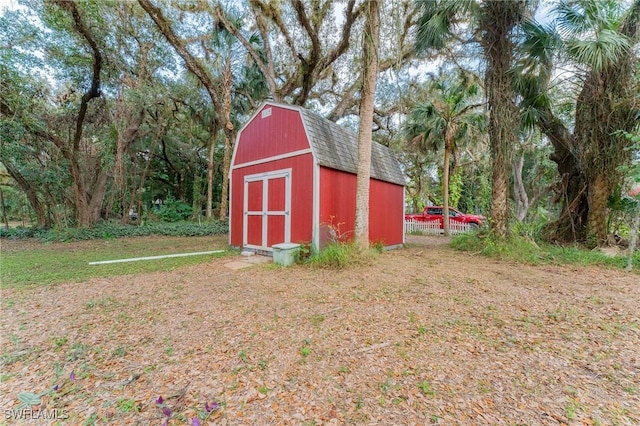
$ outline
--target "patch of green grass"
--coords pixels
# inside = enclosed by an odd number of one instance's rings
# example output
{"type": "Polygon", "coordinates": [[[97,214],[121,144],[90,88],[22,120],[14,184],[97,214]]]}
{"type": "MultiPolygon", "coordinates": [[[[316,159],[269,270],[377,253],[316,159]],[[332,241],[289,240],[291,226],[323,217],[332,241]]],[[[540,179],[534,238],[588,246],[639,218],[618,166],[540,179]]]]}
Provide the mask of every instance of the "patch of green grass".
{"type": "Polygon", "coordinates": [[[31,354],[27,349],[23,351],[5,352],[0,355],[0,366],[6,366],[10,365],[27,358],[31,354]]]}
{"type": "Polygon", "coordinates": [[[128,353],[127,349],[123,346],[120,345],[114,349],[111,354],[115,357],[124,357],[128,353]]]}
{"type": "Polygon", "coordinates": [[[570,421],[575,419],[578,412],[582,410],[582,406],[577,401],[573,400],[568,402],[565,406],[565,413],[567,417],[570,421]]]}
{"type": "Polygon", "coordinates": [[[67,353],[66,357],[67,361],[76,361],[85,357],[91,352],[91,346],[89,345],[77,342],[70,346],[70,348],[67,353]]]}
{"type": "Polygon", "coordinates": [[[269,360],[267,359],[261,359],[258,364],[258,366],[261,370],[265,370],[268,368],[269,360]]]}
{"type": "MultiPolygon", "coordinates": [[[[88,262],[161,255],[188,252],[212,251],[218,249],[226,249],[226,237],[141,237],[112,240],[98,240],[73,243],[39,244],[34,248],[32,243],[27,244],[24,249],[3,250],[2,259],[2,277],[0,288],[23,288],[32,286],[71,282],[83,282],[96,277],[106,277],[160,271],[168,271],[185,266],[209,261],[211,258],[224,256],[230,252],[216,254],[162,259],[100,265],[89,265],[88,262]]],[[[97,301],[89,300],[85,306],[89,310],[97,305],[97,301]]]]}
{"type": "Polygon", "coordinates": [[[65,335],[64,337],[54,338],[54,345],[56,349],[58,349],[63,346],[67,344],[68,340],[68,339],[65,335]]]}
{"type": "Polygon", "coordinates": [[[311,344],[310,340],[306,339],[305,339],[301,348],[300,349],[300,354],[301,354],[303,358],[307,358],[311,353],[310,342],[311,344]]]}
{"type": "Polygon", "coordinates": [[[431,397],[435,396],[435,392],[432,387],[430,383],[426,380],[424,380],[418,384],[418,386],[420,390],[423,394],[431,397]]]}
{"type": "Polygon", "coordinates": [[[393,382],[389,379],[388,378],[385,382],[381,382],[379,385],[379,387],[381,391],[384,395],[387,395],[392,388],[393,386],[393,382]]]}
{"type": "MultiPolygon", "coordinates": [[[[534,265],[544,265],[548,264],[559,265],[567,264],[583,266],[594,266],[624,269],[628,260],[626,256],[609,257],[598,251],[594,251],[576,246],[558,246],[536,241],[529,237],[514,236],[504,240],[497,239],[490,234],[482,232],[478,233],[461,234],[452,239],[451,245],[455,250],[468,251],[499,259],[534,265]]],[[[640,250],[634,254],[634,271],[640,271],[640,250]]]]}
{"type": "Polygon", "coordinates": [[[117,401],[116,405],[121,412],[126,413],[132,412],[137,412],[139,411],[139,407],[133,399],[128,399],[122,398],[117,401]]]}
{"type": "Polygon", "coordinates": [[[366,265],[370,263],[372,254],[369,252],[363,251],[354,243],[331,243],[319,252],[314,254],[308,259],[307,263],[312,266],[330,269],[343,269],[352,265],[366,265]]]}
{"type": "Polygon", "coordinates": [[[93,426],[97,423],[98,419],[98,417],[97,413],[93,413],[84,421],[83,426],[93,426]]]}
{"type": "Polygon", "coordinates": [[[311,322],[313,326],[317,327],[325,320],[325,316],[322,314],[315,314],[311,316],[311,322]]]}

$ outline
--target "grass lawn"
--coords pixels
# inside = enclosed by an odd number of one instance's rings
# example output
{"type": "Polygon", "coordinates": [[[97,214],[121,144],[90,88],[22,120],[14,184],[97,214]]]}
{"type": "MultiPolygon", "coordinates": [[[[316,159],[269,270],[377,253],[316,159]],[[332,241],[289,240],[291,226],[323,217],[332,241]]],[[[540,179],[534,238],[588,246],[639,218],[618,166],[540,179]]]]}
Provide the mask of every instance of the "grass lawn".
{"type": "Polygon", "coordinates": [[[42,269],[65,270],[55,277],[24,273],[2,292],[0,324],[0,406],[8,424],[44,424],[37,421],[15,421],[20,407],[29,406],[66,416],[59,424],[80,425],[333,425],[640,425],[640,287],[637,273],[597,267],[522,264],[453,250],[444,238],[412,237],[406,248],[384,252],[337,270],[298,264],[287,268],[267,263],[233,271],[225,265],[233,258],[182,258],[116,265],[98,275],[86,261],[212,249],[224,246],[227,240],[160,237],[54,245],[3,246],[3,253],[16,258],[38,252],[37,262],[56,258],[42,269]]]}
{"type": "Polygon", "coordinates": [[[208,261],[215,257],[229,255],[226,235],[201,237],[166,237],[160,236],[116,239],[44,244],[31,241],[2,241],[2,247],[0,272],[2,288],[14,288],[69,282],[82,282],[91,278],[133,274],[157,271],[170,271],[176,268],[208,261]],[[226,250],[226,253],[102,265],[89,265],[89,262],[182,253],[221,250],[226,250]]]}

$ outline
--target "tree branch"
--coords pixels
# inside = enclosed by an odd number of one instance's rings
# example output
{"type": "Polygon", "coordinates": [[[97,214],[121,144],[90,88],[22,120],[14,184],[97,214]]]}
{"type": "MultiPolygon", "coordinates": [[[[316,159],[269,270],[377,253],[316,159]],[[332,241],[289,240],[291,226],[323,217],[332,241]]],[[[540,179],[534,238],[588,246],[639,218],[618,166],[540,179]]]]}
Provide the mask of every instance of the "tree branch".
{"type": "Polygon", "coordinates": [[[102,66],[102,57],[97,45],[90,32],[83,21],[74,2],[59,0],[53,0],[54,4],[67,11],[72,15],[75,29],[86,41],[89,45],[91,49],[94,61],[93,61],[91,85],[89,89],[82,95],[80,108],[76,122],[76,127],[73,139],[73,150],[76,151],[79,149],[79,144],[82,137],[84,122],[86,116],[89,100],[100,97],[100,74],[102,66]]]}
{"type": "Polygon", "coordinates": [[[206,68],[199,59],[193,56],[187,49],[184,41],[177,36],[173,30],[170,24],[164,16],[161,10],[153,5],[150,0],[137,0],[141,6],[153,20],[159,30],[185,62],[187,67],[199,80],[203,85],[209,94],[215,111],[220,113],[221,109],[221,105],[217,98],[217,94],[215,90],[215,81],[206,68]]]}
{"type": "Polygon", "coordinates": [[[264,33],[261,26],[259,26],[265,47],[265,51],[267,58],[267,62],[263,61],[259,53],[249,41],[227,17],[221,7],[217,6],[214,10],[215,19],[227,29],[232,35],[236,37],[247,51],[266,79],[272,95],[277,102],[281,100],[275,78],[275,73],[273,67],[272,57],[267,37],[266,28],[263,21],[261,25],[264,27],[264,33]]]}

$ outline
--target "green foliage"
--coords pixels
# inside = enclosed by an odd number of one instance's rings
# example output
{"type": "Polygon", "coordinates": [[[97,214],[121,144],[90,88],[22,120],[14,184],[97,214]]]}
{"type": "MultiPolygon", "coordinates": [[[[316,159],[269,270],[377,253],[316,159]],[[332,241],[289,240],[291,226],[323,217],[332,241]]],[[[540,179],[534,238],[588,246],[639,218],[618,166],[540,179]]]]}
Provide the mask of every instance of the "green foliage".
{"type": "Polygon", "coordinates": [[[343,269],[351,265],[360,265],[366,263],[369,259],[369,254],[364,252],[353,242],[344,243],[340,242],[332,242],[319,252],[314,254],[309,258],[307,263],[313,266],[332,269],[343,269]]]}
{"type": "Polygon", "coordinates": [[[432,387],[430,383],[426,380],[424,380],[418,384],[418,386],[420,390],[424,395],[432,397],[435,396],[435,392],[432,387]]]}
{"type": "Polygon", "coordinates": [[[297,251],[295,255],[296,256],[295,260],[297,264],[302,264],[306,262],[309,258],[311,255],[312,251],[311,244],[309,243],[302,243],[297,251]]]}
{"type": "Polygon", "coordinates": [[[539,220],[532,221],[516,222],[512,225],[512,230],[513,234],[528,239],[535,241],[542,241],[542,234],[545,226],[548,222],[546,217],[542,211],[538,211],[537,215],[540,216],[539,220]]]}
{"type": "Polygon", "coordinates": [[[3,185],[2,187],[7,217],[9,221],[19,221],[30,216],[29,205],[25,195],[12,186],[7,186],[3,185]]]}
{"type": "Polygon", "coordinates": [[[609,214],[607,227],[611,232],[615,232],[621,235],[625,235],[625,232],[619,232],[625,228],[629,229],[625,225],[631,223],[632,218],[635,213],[638,206],[638,201],[632,197],[623,194],[622,188],[619,184],[615,189],[613,194],[609,198],[608,202],[609,214]]]}
{"type": "Polygon", "coordinates": [[[450,176],[449,189],[449,207],[457,208],[461,198],[464,184],[462,174],[460,170],[455,171],[457,172],[450,176]]]}
{"type": "Polygon", "coordinates": [[[311,353],[310,340],[306,339],[303,342],[303,344],[300,349],[300,353],[304,359],[305,358],[308,357],[310,354],[311,353]]]}
{"type": "Polygon", "coordinates": [[[182,221],[188,219],[192,215],[193,211],[191,206],[178,200],[176,200],[172,197],[168,197],[157,213],[157,215],[162,221],[169,222],[175,222],[182,221]]]}
{"type": "Polygon", "coordinates": [[[117,402],[116,404],[119,409],[124,413],[126,413],[132,411],[138,412],[140,408],[136,401],[132,399],[120,398],[117,402]]]}
{"type": "Polygon", "coordinates": [[[140,226],[130,225],[122,225],[116,222],[109,221],[100,223],[92,227],[86,228],[72,228],[52,229],[48,230],[35,227],[31,228],[19,227],[7,229],[0,229],[0,238],[20,239],[35,238],[43,242],[64,242],[99,239],[110,239],[124,237],[132,237],[156,235],[175,236],[203,236],[224,234],[228,232],[228,222],[215,221],[198,223],[188,222],[160,223],[152,222],[140,226]]]}
{"type": "MultiPolygon", "coordinates": [[[[476,253],[495,258],[533,265],[554,264],[558,265],[567,264],[586,266],[592,265],[623,269],[626,265],[627,260],[622,256],[609,257],[600,252],[589,250],[576,246],[560,246],[537,242],[525,233],[520,235],[513,234],[510,238],[506,239],[497,238],[488,231],[484,230],[477,233],[462,234],[453,238],[451,244],[454,249],[476,253]]],[[[635,270],[640,272],[640,253],[636,253],[634,257],[635,270]]],[[[532,228],[523,228],[527,232],[532,228]]]]}
{"type": "Polygon", "coordinates": [[[385,244],[384,246],[384,241],[380,240],[376,240],[378,241],[372,242],[371,247],[373,249],[378,253],[382,253],[384,250],[385,244]]]}

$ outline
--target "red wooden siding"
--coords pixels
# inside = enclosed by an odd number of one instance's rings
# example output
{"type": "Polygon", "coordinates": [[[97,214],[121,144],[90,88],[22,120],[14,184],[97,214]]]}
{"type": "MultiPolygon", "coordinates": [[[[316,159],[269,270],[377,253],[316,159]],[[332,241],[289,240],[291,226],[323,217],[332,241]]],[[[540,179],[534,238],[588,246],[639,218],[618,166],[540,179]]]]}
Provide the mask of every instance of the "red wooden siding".
{"type": "Polygon", "coordinates": [[[268,211],[281,211],[285,210],[285,193],[286,189],[285,186],[286,180],[283,178],[278,178],[276,179],[270,179],[268,182],[269,187],[268,189],[269,199],[267,200],[268,204],[268,211]]]}
{"type": "MultiPolygon", "coordinates": [[[[330,238],[331,227],[345,240],[353,239],[355,226],[355,209],[356,175],[332,169],[321,167],[320,180],[320,246],[324,246],[330,238]]],[[[384,246],[389,246],[403,243],[404,221],[403,201],[404,187],[373,179],[371,179],[370,198],[369,233],[371,242],[381,242],[384,246]]]]}
{"type": "MultiPolygon", "coordinates": [[[[243,247],[243,213],[244,191],[244,176],[284,169],[291,169],[291,242],[310,243],[312,239],[313,180],[313,157],[311,153],[232,170],[231,182],[232,188],[230,242],[232,246],[243,247]]],[[[284,221],[283,216],[269,216],[267,241],[269,246],[283,242],[283,235],[279,235],[277,229],[284,228],[279,224],[284,221]]],[[[281,206],[284,210],[284,195],[281,197],[269,197],[268,204],[269,210],[278,210],[281,206]]],[[[284,194],[284,179],[269,179],[269,191],[276,193],[281,190],[278,185],[282,185],[282,193],[284,194]]],[[[255,225],[251,232],[262,232],[261,226],[255,225]]],[[[261,246],[261,241],[249,243],[261,246]]],[[[249,196],[249,204],[254,203],[249,196]]],[[[243,143],[244,134],[239,143],[243,143]]],[[[262,200],[260,195],[260,204],[262,200]]]]}
{"type": "Polygon", "coordinates": [[[302,120],[298,111],[270,105],[266,105],[243,130],[240,139],[235,155],[234,165],[245,163],[309,148],[302,120]],[[261,113],[266,109],[271,109],[271,115],[263,118],[261,113]]]}
{"type": "MultiPolygon", "coordinates": [[[[251,245],[255,245],[259,246],[262,245],[262,216],[249,216],[247,219],[248,226],[247,227],[248,232],[247,233],[247,243],[251,245]]],[[[239,245],[242,246],[242,239],[239,245]]],[[[242,231],[242,222],[240,225],[242,231]]]]}
{"type": "Polygon", "coordinates": [[[255,182],[248,182],[248,190],[249,194],[248,201],[248,211],[258,211],[262,210],[263,202],[263,185],[261,181],[255,182]]]}
{"type": "Polygon", "coordinates": [[[340,239],[345,241],[353,238],[353,233],[355,226],[355,209],[356,175],[333,169],[322,167],[320,169],[320,212],[319,216],[320,228],[320,246],[323,247],[331,238],[331,230],[332,228],[340,239]]]}
{"type": "Polygon", "coordinates": [[[369,238],[372,243],[380,242],[385,246],[389,246],[403,244],[404,228],[404,187],[387,182],[371,179],[370,194],[369,238]]]}
{"type": "Polygon", "coordinates": [[[283,243],[285,240],[285,220],[284,216],[274,216],[268,216],[268,225],[267,246],[271,247],[275,244],[283,243]]]}

